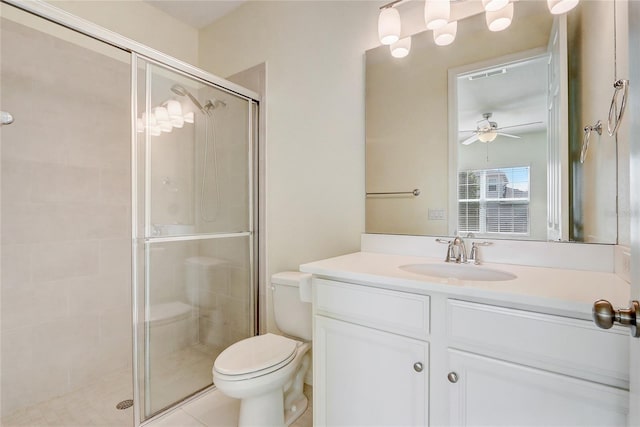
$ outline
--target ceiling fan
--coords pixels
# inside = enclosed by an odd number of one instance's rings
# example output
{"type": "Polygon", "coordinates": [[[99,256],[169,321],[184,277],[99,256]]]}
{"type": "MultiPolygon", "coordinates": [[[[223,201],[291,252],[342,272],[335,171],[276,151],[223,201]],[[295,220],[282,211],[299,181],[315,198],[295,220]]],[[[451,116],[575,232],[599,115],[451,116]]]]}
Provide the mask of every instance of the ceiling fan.
{"type": "Polygon", "coordinates": [[[543,122],[535,122],[503,127],[500,128],[496,122],[490,120],[492,113],[485,113],[482,115],[483,119],[477,122],[477,128],[474,130],[464,130],[459,132],[473,132],[473,135],[462,141],[462,145],[469,145],[479,140],[486,143],[494,140],[499,135],[511,138],[519,139],[519,136],[501,132],[504,129],[506,129],[542,123],[543,122]]]}

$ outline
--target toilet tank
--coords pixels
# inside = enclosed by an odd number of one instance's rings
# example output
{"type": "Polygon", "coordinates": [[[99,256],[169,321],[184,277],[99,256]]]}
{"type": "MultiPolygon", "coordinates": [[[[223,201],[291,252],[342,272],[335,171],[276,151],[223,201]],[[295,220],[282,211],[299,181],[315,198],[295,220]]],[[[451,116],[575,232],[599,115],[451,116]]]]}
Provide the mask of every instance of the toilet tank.
{"type": "Polygon", "coordinates": [[[310,291],[311,283],[311,275],[299,272],[283,272],[274,274],[271,278],[273,306],[275,321],[279,330],[288,335],[305,340],[310,341],[312,337],[312,315],[310,291]]]}

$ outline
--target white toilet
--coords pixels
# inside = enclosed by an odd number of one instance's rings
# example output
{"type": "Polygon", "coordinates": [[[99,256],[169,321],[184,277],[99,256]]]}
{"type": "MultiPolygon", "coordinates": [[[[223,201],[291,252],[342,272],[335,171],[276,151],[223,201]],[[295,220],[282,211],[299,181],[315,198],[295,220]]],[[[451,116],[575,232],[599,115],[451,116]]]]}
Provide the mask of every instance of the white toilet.
{"type": "Polygon", "coordinates": [[[213,380],[218,389],[226,395],[241,400],[240,405],[239,426],[287,426],[294,422],[306,409],[308,402],[303,393],[304,379],[310,365],[310,354],[312,330],[311,299],[311,275],[298,272],[283,272],[273,275],[271,279],[275,321],[278,329],[295,339],[269,333],[245,339],[232,345],[223,351],[214,362],[213,371],[213,380]]]}

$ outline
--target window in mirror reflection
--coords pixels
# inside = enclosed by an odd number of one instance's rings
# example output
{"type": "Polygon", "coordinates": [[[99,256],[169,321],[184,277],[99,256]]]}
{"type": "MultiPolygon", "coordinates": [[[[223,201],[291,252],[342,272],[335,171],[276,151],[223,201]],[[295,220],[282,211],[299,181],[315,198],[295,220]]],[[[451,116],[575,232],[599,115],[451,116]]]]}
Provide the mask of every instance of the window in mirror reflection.
{"type": "Polygon", "coordinates": [[[458,175],[458,224],[459,232],[466,233],[513,235],[529,235],[530,173],[530,167],[517,167],[464,171],[460,171],[458,175]]]}

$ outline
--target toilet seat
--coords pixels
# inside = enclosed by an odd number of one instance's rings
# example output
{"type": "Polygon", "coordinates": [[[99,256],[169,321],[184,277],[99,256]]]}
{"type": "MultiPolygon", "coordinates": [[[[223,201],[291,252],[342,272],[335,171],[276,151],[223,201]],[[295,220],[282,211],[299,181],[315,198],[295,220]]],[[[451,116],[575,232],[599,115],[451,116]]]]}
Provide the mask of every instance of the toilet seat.
{"type": "Polygon", "coordinates": [[[251,337],[238,342],[225,349],[215,360],[214,369],[217,376],[229,381],[239,381],[264,375],[276,371],[291,362],[295,357],[297,348],[300,343],[294,340],[278,335],[267,333],[268,334],[251,337]]]}

